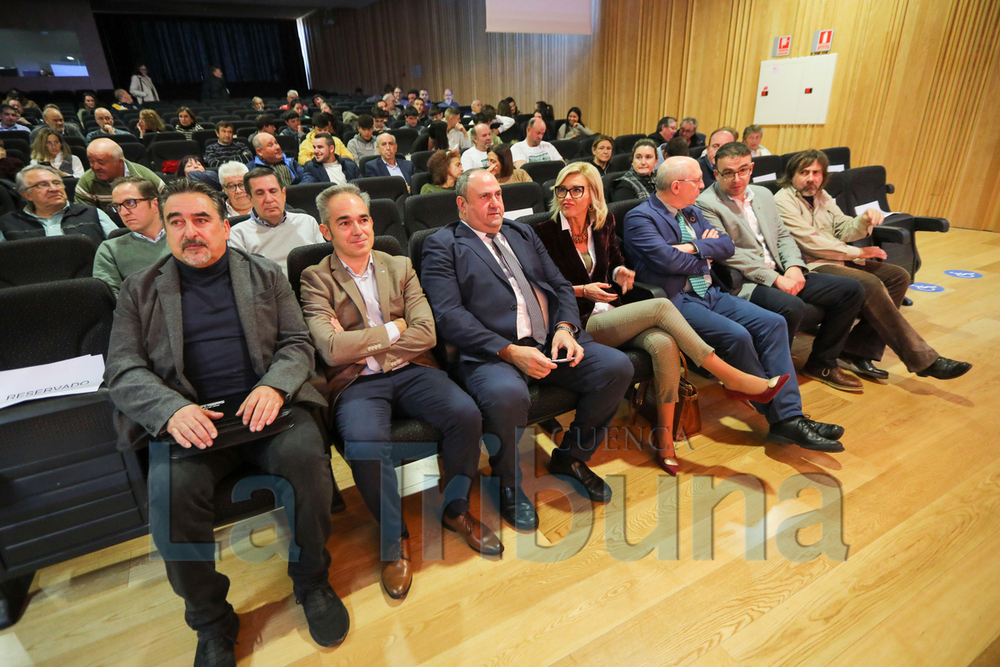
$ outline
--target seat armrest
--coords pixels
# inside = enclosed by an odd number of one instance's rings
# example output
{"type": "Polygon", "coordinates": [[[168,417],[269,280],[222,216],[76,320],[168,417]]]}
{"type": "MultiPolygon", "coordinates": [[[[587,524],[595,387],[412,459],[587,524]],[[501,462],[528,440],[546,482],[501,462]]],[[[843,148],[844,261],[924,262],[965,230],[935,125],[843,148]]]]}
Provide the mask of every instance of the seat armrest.
{"type": "Polygon", "coordinates": [[[893,184],[886,183],[885,186],[885,190],[887,194],[894,194],[895,190],[895,188],[893,184]]]}
{"type": "Polygon", "coordinates": [[[914,216],[914,227],[915,231],[927,231],[943,233],[949,231],[950,225],[949,221],[943,218],[919,216],[914,216]]]}
{"type": "Polygon", "coordinates": [[[877,226],[873,229],[872,236],[872,240],[875,244],[880,245],[886,243],[908,244],[910,241],[910,235],[909,231],[901,227],[885,226],[877,226]]]}
{"type": "Polygon", "coordinates": [[[622,297],[623,303],[631,303],[654,298],[666,298],[665,292],[661,287],[651,284],[634,281],[633,288],[622,297]]]}

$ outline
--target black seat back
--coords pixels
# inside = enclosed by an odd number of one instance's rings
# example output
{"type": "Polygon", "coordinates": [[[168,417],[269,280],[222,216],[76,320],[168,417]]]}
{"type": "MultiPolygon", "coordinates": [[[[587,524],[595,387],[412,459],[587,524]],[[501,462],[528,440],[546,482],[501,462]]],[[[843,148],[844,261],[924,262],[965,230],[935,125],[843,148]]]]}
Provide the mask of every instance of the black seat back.
{"type": "Polygon", "coordinates": [[[150,159],[157,168],[161,166],[163,161],[170,160],[176,160],[178,161],[184,157],[191,155],[201,156],[202,152],[200,144],[193,140],[158,141],[152,143],[149,147],[148,151],[150,159]]]}
{"type": "Polygon", "coordinates": [[[324,190],[332,186],[332,183],[327,182],[325,183],[312,183],[292,185],[287,186],[286,191],[286,204],[294,208],[304,211],[315,218],[318,222],[320,219],[319,212],[316,205],[316,197],[324,190]]]}
{"type": "Polygon", "coordinates": [[[399,176],[387,176],[385,177],[368,177],[355,179],[352,183],[364,192],[368,193],[371,198],[388,199],[396,201],[406,196],[408,192],[405,180],[399,176]]]}
{"type": "Polygon", "coordinates": [[[395,202],[389,199],[371,199],[369,206],[369,211],[373,221],[373,229],[377,237],[384,236],[391,236],[397,239],[403,249],[407,244],[406,232],[399,209],[395,202]]]}
{"type": "Polygon", "coordinates": [[[626,171],[631,167],[632,161],[631,150],[625,153],[617,154],[613,155],[608,164],[606,171],[609,172],[622,172],[626,171]]]}
{"type": "Polygon", "coordinates": [[[413,145],[419,135],[418,130],[410,127],[402,127],[389,130],[389,133],[393,135],[397,143],[397,154],[402,156],[410,153],[413,145]]]}
{"type": "Polygon", "coordinates": [[[80,234],[69,234],[61,236],[21,239],[0,243],[0,288],[10,288],[32,284],[91,277],[96,249],[94,242],[88,237],[80,234]]]}
{"type": "Polygon", "coordinates": [[[440,192],[430,194],[409,196],[405,201],[404,208],[404,225],[408,237],[412,237],[416,231],[432,228],[437,228],[458,220],[458,210],[455,192],[440,192]]]}
{"type": "Polygon", "coordinates": [[[564,161],[543,161],[539,162],[527,162],[519,167],[529,175],[534,182],[540,184],[557,177],[559,173],[565,166],[564,161]]]}
{"type": "MultiPolygon", "coordinates": [[[[292,250],[287,257],[288,278],[297,299],[300,299],[301,291],[301,275],[304,270],[321,262],[333,252],[332,244],[327,242],[298,247],[292,250]]],[[[401,243],[394,236],[376,236],[373,242],[373,249],[395,256],[400,256],[404,255],[401,243]]]]}
{"type": "Polygon", "coordinates": [[[533,181],[526,183],[510,183],[501,185],[501,189],[505,212],[505,217],[511,218],[510,212],[530,209],[532,213],[544,212],[547,207],[542,187],[539,183],[533,181]]]}
{"type": "Polygon", "coordinates": [[[621,135],[615,138],[614,143],[615,152],[627,153],[630,157],[632,152],[634,145],[638,140],[646,138],[646,134],[639,133],[637,134],[633,134],[621,135]]]}
{"type": "Polygon", "coordinates": [[[849,147],[843,146],[821,149],[825,153],[830,163],[831,171],[842,171],[851,169],[851,152],[849,147]]]}
{"type": "Polygon", "coordinates": [[[580,149],[580,142],[576,139],[565,139],[561,140],[556,140],[551,143],[565,160],[577,157],[580,149]]]}
{"type": "Polygon", "coordinates": [[[782,160],[780,156],[770,155],[766,156],[761,156],[752,158],[753,166],[753,173],[750,181],[755,184],[762,185],[766,182],[773,182],[778,180],[782,174],[782,160]]]}
{"type": "Polygon", "coordinates": [[[415,194],[420,194],[424,185],[432,183],[432,174],[425,171],[423,172],[415,171],[411,178],[411,191],[415,194]]]}

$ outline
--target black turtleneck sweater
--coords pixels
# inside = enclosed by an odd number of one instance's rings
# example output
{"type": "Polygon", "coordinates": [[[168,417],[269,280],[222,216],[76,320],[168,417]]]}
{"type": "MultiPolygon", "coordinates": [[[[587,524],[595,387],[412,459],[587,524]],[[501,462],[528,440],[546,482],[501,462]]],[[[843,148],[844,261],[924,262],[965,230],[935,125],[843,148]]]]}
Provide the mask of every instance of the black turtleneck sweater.
{"type": "Polygon", "coordinates": [[[185,375],[195,388],[200,403],[237,394],[247,394],[260,379],[254,370],[237,308],[229,267],[228,249],[219,260],[207,267],[195,268],[174,259],[179,272],[181,288],[185,375]]]}

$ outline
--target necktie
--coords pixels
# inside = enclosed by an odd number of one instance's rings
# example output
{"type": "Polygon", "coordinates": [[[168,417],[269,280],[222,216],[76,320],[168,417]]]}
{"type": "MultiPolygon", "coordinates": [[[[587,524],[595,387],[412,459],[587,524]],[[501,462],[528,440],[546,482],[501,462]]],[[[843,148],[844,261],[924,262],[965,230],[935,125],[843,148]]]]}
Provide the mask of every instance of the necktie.
{"type": "MultiPolygon", "coordinates": [[[[705,279],[702,275],[690,275],[689,281],[693,290],[698,296],[703,298],[706,294],[708,289],[707,283],[705,279]]],[[[690,229],[679,212],[675,217],[679,225],[682,243],[691,243],[695,240],[690,229]]]]}
{"type": "Polygon", "coordinates": [[[531,330],[531,335],[539,344],[544,343],[546,336],[543,314],[533,288],[525,276],[519,262],[511,250],[505,244],[497,243],[496,234],[486,234],[502,259],[508,274],[513,277],[524,299],[531,330]]]}

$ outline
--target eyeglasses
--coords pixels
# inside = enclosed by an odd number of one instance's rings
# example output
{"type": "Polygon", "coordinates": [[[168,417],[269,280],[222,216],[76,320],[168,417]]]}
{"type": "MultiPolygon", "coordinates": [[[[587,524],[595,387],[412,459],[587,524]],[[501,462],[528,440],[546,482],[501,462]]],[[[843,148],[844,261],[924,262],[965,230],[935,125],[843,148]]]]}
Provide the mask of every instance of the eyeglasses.
{"type": "Polygon", "coordinates": [[[119,203],[112,203],[111,208],[115,213],[119,213],[122,208],[129,210],[134,210],[137,206],[139,202],[145,202],[152,201],[152,198],[138,198],[136,199],[129,199],[119,203]]]}
{"type": "Polygon", "coordinates": [[[728,181],[739,175],[741,179],[749,176],[752,170],[752,166],[746,166],[736,171],[730,171],[728,170],[720,173],[720,180],[724,180],[728,181]]]}
{"type": "Polygon", "coordinates": [[[25,190],[37,189],[42,191],[46,191],[54,189],[64,189],[65,185],[61,180],[54,180],[50,181],[41,181],[31,186],[26,187],[25,190]]]}
{"type": "Polygon", "coordinates": [[[567,188],[563,186],[557,186],[554,190],[556,197],[563,200],[568,195],[573,199],[579,199],[586,193],[586,188],[582,186],[574,186],[570,188],[567,188]]]}
{"type": "Polygon", "coordinates": [[[677,182],[686,182],[703,183],[703,177],[696,177],[698,178],[690,179],[677,179],[677,182]]]}
{"type": "Polygon", "coordinates": [[[223,186],[223,189],[227,192],[245,191],[245,186],[241,182],[236,184],[228,184],[223,186]]]}

